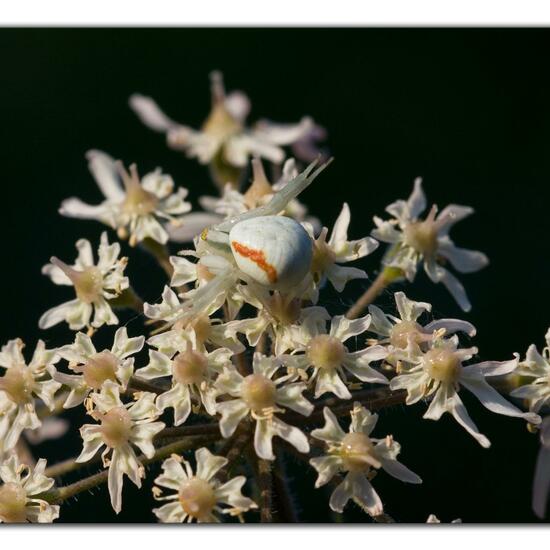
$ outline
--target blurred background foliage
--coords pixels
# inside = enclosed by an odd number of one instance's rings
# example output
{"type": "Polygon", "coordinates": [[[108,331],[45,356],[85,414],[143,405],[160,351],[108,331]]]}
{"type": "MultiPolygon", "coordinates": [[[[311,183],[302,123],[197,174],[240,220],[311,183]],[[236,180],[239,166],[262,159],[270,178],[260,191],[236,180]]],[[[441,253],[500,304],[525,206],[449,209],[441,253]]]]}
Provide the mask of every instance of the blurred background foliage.
{"type": "MultiPolygon", "coordinates": [[[[72,336],[63,324],[41,334],[36,323],[41,312],[71,297],[66,288],[55,286],[39,271],[53,253],[68,262],[75,258],[74,241],[83,236],[97,244],[102,228],[98,223],[62,218],[56,213],[61,200],[74,194],[93,204],[102,198],[85,164],[84,153],[91,148],[102,149],[128,163],[136,161],[141,174],[160,166],[188,189],[195,207],[198,196],[215,193],[206,168],[167,148],[163,137],[145,128],[127,106],[128,96],[135,91],[154,97],[171,118],[198,127],[210,109],[208,73],[215,68],[224,72],[227,90],[242,89],[252,98],[251,122],[263,117],[289,123],[309,114],[329,131],[328,145],[337,160],[301,198],[329,228],[346,200],[352,211],[351,237],[358,238],[370,233],[373,218],[395,199],[409,197],[414,177],[422,175],[428,199],[442,207],[452,202],[474,206],[477,214],[456,226],[452,235],[458,245],[486,251],[492,262],[484,271],[461,277],[473,304],[472,313],[463,315],[443,287],[430,284],[423,273],[406,292],[411,298],[434,303],[433,316],[463,317],[475,323],[480,360],[505,360],[534,342],[540,347],[549,325],[549,288],[550,80],[547,62],[550,38],[548,29],[212,29],[186,28],[22,29],[0,29],[2,82],[0,93],[2,281],[0,332],[2,343],[19,335],[31,349],[41,336],[53,347],[69,342],[72,336]]],[[[433,512],[445,523],[460,516],[464,522],[536,522],[530,507],[531,486],[538,441],[520,420],[494,415],[463,391],[464,400],[478,426],[492,441],[492,449],[484,450],[448,416],[436,422],[421,420],[425,405],[381,411],[376,437],[391,433],[403,445],[402,461],[425,479],[422,486],[407,486],[382,473],[373,481],[389,513],[401,522],[423,522],[433,512]]],[[[153,522],[150,487],[159,467],[152,467],[141,491],[125,482],[123,512],[116,518],[109,505],[105,486],[64,504],[60,521],[98,521],[153,522]]],[[[334,521],[328,510],[328,493],[313,489],[315,473],[288,456],[285,465],[297,502],[300,522],[334,521]]],[[[162,292],[163,273],[146,253],[123,246],[131,260],[127,272],[143,298],[155,302],[162,292]]],[[[64,440],[40,444],[36,452],[54,462],[78,453],[82,443],[76,430],[64,440]]],[[[368,285],[355,280],[341,296],[328,292],[321,304],[340,314],[368,285]]],[[[142,329],[142,320],[129,311],[119,315],[133,336],[142,329]]],[[[357,264],[375,276],[383,249],[357,264]]],[[[367,522],[371,520],[351,504],[342,521],[367,522]]],[[[107,345],[115,329],[105,328],[98,333],[98,346],[107,345]]],[[[390,313],[394,305],[389,291],[376,302],[390,313]]],[[[83,469],[92,474],[98,466],[83,469]]]]}

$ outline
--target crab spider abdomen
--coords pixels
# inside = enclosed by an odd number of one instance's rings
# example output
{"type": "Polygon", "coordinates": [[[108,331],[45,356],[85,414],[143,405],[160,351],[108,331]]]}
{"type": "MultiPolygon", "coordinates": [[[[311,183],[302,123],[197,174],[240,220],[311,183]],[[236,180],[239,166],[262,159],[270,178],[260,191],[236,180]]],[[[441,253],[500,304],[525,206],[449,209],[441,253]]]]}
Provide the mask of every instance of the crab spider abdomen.
{"type": "Polygon", "coordinates": [[[293,219],[283,216],[260,216],[238,222],[230,231],[229,238],[231,248],[236,264],[241,271],[258,283],[268,287],[280,290],[288,290],[300,283],[310,270],[312,255],[312,243],[311,239],[303,227],[293,219]]]}

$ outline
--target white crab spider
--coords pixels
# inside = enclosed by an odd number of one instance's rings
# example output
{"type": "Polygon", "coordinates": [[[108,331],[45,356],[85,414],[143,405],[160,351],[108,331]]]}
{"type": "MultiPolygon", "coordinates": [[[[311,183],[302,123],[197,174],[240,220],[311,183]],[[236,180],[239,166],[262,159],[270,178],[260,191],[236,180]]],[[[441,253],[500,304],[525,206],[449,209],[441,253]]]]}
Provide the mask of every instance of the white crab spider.
{"type": "Polygon", "coordinates": [[[276,215],[284,210],[287,204],[301,193],[333,159],[315,168],[319,162],[318,158],[282,189],[265,205],[227,219],[203,231],[199,246],[203,246],[207,252],[201,259],[201,263],[216,275],[208,284],[195,291],[192,299],[184,303],[181,311],[171,323],[181,319],[187,319],[208,307],[222,292],[226,292],[240,279],[246,282],[253,282],[275,290],[288,291],[297,286],[310,271],[312,256],[312,239],[299,222],[285,216],[276,215]]]}

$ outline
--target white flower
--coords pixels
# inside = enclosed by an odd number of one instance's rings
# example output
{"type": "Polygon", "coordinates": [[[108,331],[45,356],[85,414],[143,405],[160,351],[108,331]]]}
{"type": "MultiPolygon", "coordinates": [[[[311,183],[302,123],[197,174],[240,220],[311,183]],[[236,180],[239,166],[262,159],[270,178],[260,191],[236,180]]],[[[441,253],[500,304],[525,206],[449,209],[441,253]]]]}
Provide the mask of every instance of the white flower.
{"type": "Polygon", "coordinates": [[[76,298],[46,311],[39,320],[39,327],[45,330],[63,321],[67,322],[71,330],[78,330],[90,325],[90,318],[94,315],[91,327],[98,328],[104,324],[111,325],[118,324],[118,319],[112,310],[108,302],[118,296],[129,287],[128,278],[123,275],[127,262],[126,258],[117,259],[120,253],[120,243],[109,244],[106,232],[102,232],[98,253],[98,263],[95,265],[90,241],[81,238],[76,244],[78,255],[74,265],[70,266],[55,257],[50,258],[51,263],[45,265],[42,269],[42,273],[50,277],[55,284],[73,286],[76,294],[76,298]]]}
{"type": "Polygon", "coordinates": [[[93,206],[84,203],[79,199],[74,197],[64,200],[59,211],[64,216],[97,220],[117,230],[120,238],[128,237],[131,247],[148,238],[163,244],[168,241],[169,236],[161,221],[168,221],[177,226],[182,222],[181,215],[191,211],[191,205],[184,200],[189,192],[181,186],[174,190],[174,182],[170,176],[162,173],[159,168],[140,179],[135,164],[131,165],[129,174],[120,161],[116,162],[104,152],[92,150],[87,153],[90,169],[106,200],[99,205],[93,206]]]}
{"type": "Polygon", "coordinates": [[[3,346],[0,352],[0,367],[6,369],[0,380],[0,438],[2,442],[4,451],[12,449],[16,444],[23,430],[28,429],[33,430],[39,428],[42,424],[36,413],[35,397],[40,399],[51,411],[55,407],[54,396],[61,384],[51,379],[48,372],[59,359],[55,350],[47,350],[43,341],[39,340],[30,363],[26,364],[22,351],[24,344],[21,339],[13,339],[3,346]]]}
{"type": "Polygon", "coordinates": [[[59,517],[59,506],[50,504],[37,496],[49,490],[54,484],[54,480],[44,475],[46,467],[46,460],[41,457],[33,468],[20,463],[16,453],[13,453],[0,463],[0,478],[3,482],[0,486],[0,523],[50,523],[59,517]]]}
{"type": "Polygon", "coordinates": [[[351,423],[347,435],[341,428],[335,416],[328,407],[324,407],[325,427],[311,431],[311,436],[327,443],[328,455],[311,459],[310,464],[318,471],[318,478],[314,487],[319,488],[327,483],[339,472],[347,472],[344,479],[332,493],[329,504],[331,509],[341,513],[349,499],[353,500],[374,517],[383,513],[382,502],[370,482],[377,470],[382,469],[391,476],[408,483],[418,484],[423,482],[418,476],[396,459],[402,447],[389,435],[382,439],[370,438],[379,416],[372,413],[356,402],[351,413],[351,423]]]}
{"type": "Polygon", "coordinates": [[[344,203],[341,211],[334,225],[330,238],[327,243],[328,227],[323,227],[317,239],[315,239],[313,227],[306,222],[303,224],[313,241],[313,257],[311,269],[314,279],[316,290],[324,285],[327,278],[338,292],[342,292],[347,282],[356,279],[367,279],[367,274],[363,270],[351,267],[344,267],[338,264],[346,263],[360,259],[372,253],[378,247],[379,243],[370,237],[366,237],[353,241],[348,241],[348,229],[351,218],[350,210],[348,204],[344,203]]]}
{"type": "Polygon", "coordinates": [[[166,355],[154,350],[149,350],[149,362],[147,366],[136,371],[136,376],[148,380],[170,376],[172,380],[172,386],[170,390],[159,395],[157,399],[157,405],[162,411],[171,406],[174,410],[174,422],[176,426],[185,422],[191,412],[193,401],[202,403],[207,413],[213,417],[216,413],[216,391],[214,385],[215,378],[222,373],[224,367],[232,366],[231,359],[233,352],[226,348],[218,348],[210,352],[194,347],[189,340],[172,359],[166,355]]]}
{"type": "Polygon", "coordinates": [[[277,291],[272,292],[252,283],[245,285],[238,285],[238,292],[246,302],[254,306],[258,312],[256,317],[231,321],[226,324],[226,334],[235,336],[237,332],[245,334],[250,346],[255,347],[258,343],[263,334],[267,334],[273,344],[275,355],[279,355],[294,347],[296,337],[297,325],[316,323],[320,323],[324,325],[326,320],[330,318],[329,314],[324,308],[318,307],[301,308],[302,287],[297,287],[294,292],[284,294],[277,291]]]}
{"type": "Polygon", "coordinates": [[[541,519],[545,518],[548,498],[548,494],[550,490],[550,417],[545,417],[540,427],[540,438],[541,446],[537,458],[533,483],[533,495],[532,506],[535,513],[541,519]]]}
{"type": "MultiPolygon", "coordinates": [[[[130,105],[144,124],[156,131],[166,133],[169,146],[186,152],[187,156],[197,158],[201,164],[207,164],[217,160],[234,167],[245,167],[250,157],[255,156],[265,158],[276,164],[283,162],[285,154],[281,146],[293,144],[308,135],[314,122],[306,116],[297,124],[275,124],[263,121],[251,129],[245,128],[245,120],[250,110],[250,102],[242,92],[234,92],[226,96],[221,73],[214,71],[211,75],[212,101],[212,110],[199,131],[171,120],[162,112],[152,98],[134,94],[130,99],[130,105]]],[[[222,187],[227,181],[221,181],[222,187]]]]}
{"type": "Polygon", "coordinates": [[[452,414],[456,421],[484,447],[489,448],[490,442],[476,427],[458,394],[462,386],[474,394],[485,407],[495,413],[513,417],[523,418],[529,422],[536,424],[540,422],[540,417],[532,413],[524,413],[503,398],[484,378],[511,373],[516,368],[518,359],[501,362],[488,361],[463,367],[463,363],[477,353],[477,348],[458,349],[458,338],[454,336],[448,339],[439,339],[435,341],[432,348],[425,353],[420,353],[415,360],[409,358],[411,366],[405,373],[392,379],[390,385],[391,390],[407,389],[406,403],[410,405],[424,398],[434,396],[423,418],[437,420],[446,412],[452,414]]]}
{"type": "Polygon", "coordinates": [[[419,218],[420,213],[425,210],[427,203],[421,184],[422,179],[416,178],[412,194],[407,201],[399,200],[388,206],[385,210],[394,217],[388,221],[373,217],[377,228],[371,234],[379,240],[391,244],[383,260],[386,265],[401,270],[409,281],[413,281],[416,275],[418,264],[423,261],[425,271],[431,280],[436,283],[442,282],[447,288],[459,305],[465,311],[469,311],[471,307],[463,286],[450,272],[441,265],[440,259],[448,260],[455,269],[462,273],[470,273],[480,270],[488,264],[489,260],[483,252],[469,250],[456,247],[449,236],[450,229],[459,221],[473,213],[473,208],[452,204],[443,209],[437,217],[437,206],[433,206],[425,220],[419,218]]]}
{"type": "Polygon", "coordinates": [[[218,411],[221,415],[219,427],[223,437],[228,438],[234,433],[240,421],[249,415],[256,421],[254,444],[257,455],[265,460],[274,460],[272,445],[272,437],[278,436],[286,440],[303,454],[309,452],[309,444],[305,435],[301,430],[285,423],[275,416],[276,413],[283,413],[286,407],[306,416],[310,415],[314,406],[301,395],[307,386],[303,383],[289,383],[289,377],[285,376],[272,380],[280,367],[280,362],[276,358],[264,356],[255,352],[253,362],[253,374],[243,377],[234,369],[225,369],[215,382],[220,396],[226,394],[235,399],[229,399],[218,404],[218,411]]]}
{"type": "Polygon", "coordinates": [[[237,476],[222,484],[215,476],[229,462],[226,458],[213,455],[207,448],[203,447],[195,451],[196,471],[195,475],[189,462],[176,455],[164,461],[162,466],[163,472],[155,481],[158,486],[166,488],[177,492],[166,496],[161,496],[162,490],[158,487],[153,488],[153,494],[157,500],[174,501],[152,510],[162,523],[181,523],[186,521],[190,523],[194,520],[200,523],[220,522],[218,514],[227,514],[233,516],[238,516],[247,511],[257,507],[253,500],[242,495],[241,491],[246,481],[245,476],[237,476]]]}
{"type": "Polygon", "coordinates": [[[154,422],[161,412],[155,404],[155,395],[147,392],[136,394],[137,400],[132,403],[124,404],[120,401],[119,386],[114,382],[108,379],[103,385],[100,393],[92,393],[91,400],[95,408],[89,412],[101,424],[85,424],[79,429],[84,443],[82,453],[77,457],[76,462],[86,462],[93,458],[100,448],[105,447],[102,456],[104,466],[109,467],[108,484],[112,507],[116,513],[120,512],[122,504],[122,495],[123,477],[125,473],[137,487],[141,487],[141,478],[145,477],[144,467],[139,461],[131,444],[136,445],[147,458],[151,458],[155,451],[152,440],[166,425],[162,422],[154,422]],[[112,451],[110,458],[105,457],[112,451]]]}
{"type": "Polygon", "coordinates": [[[550,328],[546,334],[546,346],[540,354],[534,344],[529,347],[527,351],[525,360],[518,365],[515,374],[529,379],[528,383],[514,390],[509,394],[513,397],[529,400],[529,409],[534,412],[538,412],[544,407],[550,405],[550,328]]]}
{"type": "Polygon", "coordinates": [[[432,340],[443,335],[449,336],[457,332],[463,332],[472,337],[477,333],[474,326],[468,322],[457,319],[441,319],[433,321],[423,326],[418,323],[418,319],[426,312],[431,312],[431,304],[424,302],[418,302],[411,300],[402,292],[395,292],[394,297],[399,317],[385,314],[381,309],[374,305],[368,306],[372,321],[368,330],[378,336],[378,343],[388,347],[389,353],[385,361],[393,363],[399,360],[406,360],[408,356],[417,356],[420,351],[427,351],[432,340]]]}
{"type": "Polygon", "coordinates": [[[365,332],[369,327],[371,319],[369,314],[362,318],[351,320],[343,316],[336,316],[332,318],[330,330],[327,334],[325,322],[319,323],[306,322],[295,329],[295,339],[293,347],[296,353],[305,352],[299,355],[286,355],[282,357],[284,363],[301,372],[313,367],[313,373],[309,380],[315,382],[315,399],[329,391],[343,399],[351,399],[351,394],[347,386],[347,372],[362,382],[388,384],[387,378],[370,366],[371,362],[386,358],[387,350],[382,346],[373,346],[353,352],[349,351],[344,342],[365,332]]]}
{"type": "Polygon", "coordinates": [[[200,315],[185,322],[177,321],[170,330],[154,335],[147,340],[148,344],[167,356],[171,357],[180,350],[186,348],[189,342],[194,348],[201,349],[205,349],[205,345],[216,347],[228,348],[235,354],[240,354],[245,350],[245,346],[239,341],[237,335],[228,329],[229,323],[222,323],[220,319],[215,318],[211,318],[206,315],[200,315]]]}
{"type": "Polygon", "coordinates": [[[58,354],[69,362],[69,367],[76,375],[62,373],[58,371],[52,372],[52,378],[71,389],[63,408],[71,408],[81,404],[91,392],[96,392],[100,391],[105,381],[110,380],[119,385],[121,390],[125,390],[134,370],[134,358],[129,357],[138,352],[143,348],[145,337],[128,338],[126,327],[121,327],[116,332],[111,350],[104,350],[98,353],[90,337],[83,333],[77,333],[73,344],[67,345],[58,349],[58,354]]]}

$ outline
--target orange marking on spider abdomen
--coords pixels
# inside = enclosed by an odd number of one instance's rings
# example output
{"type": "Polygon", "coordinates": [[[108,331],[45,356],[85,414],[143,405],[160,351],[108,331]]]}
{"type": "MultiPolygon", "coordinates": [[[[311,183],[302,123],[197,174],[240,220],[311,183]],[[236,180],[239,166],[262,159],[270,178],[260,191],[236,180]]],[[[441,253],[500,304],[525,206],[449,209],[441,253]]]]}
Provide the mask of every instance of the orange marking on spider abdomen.
{"type": "Polygon", "coordinates": [[[263,251],[250,248],[236,241],[232,241],[232,247],[238,254],[251,260],[261,269],[265,272],[268,278],[271,283],[276,283],[278,276],[277,271],[274,266],[273,266],[267,262],[263,251]]]}

